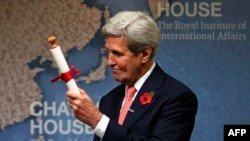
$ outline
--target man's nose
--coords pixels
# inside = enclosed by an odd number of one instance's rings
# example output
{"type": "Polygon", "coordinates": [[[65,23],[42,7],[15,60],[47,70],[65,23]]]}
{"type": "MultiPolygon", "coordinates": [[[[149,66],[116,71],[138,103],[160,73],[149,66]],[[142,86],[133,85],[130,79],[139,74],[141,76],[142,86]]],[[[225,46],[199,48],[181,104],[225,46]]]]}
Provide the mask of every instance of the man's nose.
{"type": "Polygon", "coordinates": [[[108,56],[108,65],[111,66],[115,64],[114,55],[113,57],[112,53],[109,53],[108,56]]]}

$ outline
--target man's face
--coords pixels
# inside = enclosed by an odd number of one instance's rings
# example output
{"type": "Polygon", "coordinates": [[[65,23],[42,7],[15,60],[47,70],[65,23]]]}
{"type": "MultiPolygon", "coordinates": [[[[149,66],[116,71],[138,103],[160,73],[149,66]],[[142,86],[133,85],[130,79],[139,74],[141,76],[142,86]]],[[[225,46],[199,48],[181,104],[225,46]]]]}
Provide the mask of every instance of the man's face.
{"type": "Polygon", "coordinates": [[[140,53],[137,55],[131,52],[127,46],[126,40],[122,37],[107,37],[105,46],[109,53],[108,56],[108,65],[111,66],[113,74],[114,79],[124,84],[130,85],[137,81],[141,75],[142,69],[142,65],[141,61],[142,57],[142,53],[140,53]]]}

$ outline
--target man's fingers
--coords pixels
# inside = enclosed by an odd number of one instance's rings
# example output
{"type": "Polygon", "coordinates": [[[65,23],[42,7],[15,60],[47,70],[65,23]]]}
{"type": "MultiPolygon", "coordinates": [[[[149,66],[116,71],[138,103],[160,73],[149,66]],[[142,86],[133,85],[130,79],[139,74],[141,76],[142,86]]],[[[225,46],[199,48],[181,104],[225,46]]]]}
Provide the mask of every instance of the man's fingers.
{"type": "Polygon", "coordinates": [[[80,99],[79,94],[75,93],[72,91],[67,91],[66,94],[67,97],[73,99],[79,99],[79,97],[80,99]]]}
{"type": "Polygon", "coordinates": [[[87,95],[85,91],[84,90],[79,88],[80,94],[85,95],[87,95]]]}

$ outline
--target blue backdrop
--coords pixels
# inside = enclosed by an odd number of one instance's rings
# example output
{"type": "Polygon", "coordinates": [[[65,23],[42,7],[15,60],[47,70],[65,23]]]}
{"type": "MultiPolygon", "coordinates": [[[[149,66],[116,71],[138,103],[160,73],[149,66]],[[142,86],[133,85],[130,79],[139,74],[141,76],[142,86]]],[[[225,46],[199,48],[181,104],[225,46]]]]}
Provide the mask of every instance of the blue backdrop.
{"type": "MultiPolygon", "coordinates": [[[[140,10],[148,12],[152,14],[157,22],[161,30],[162,36],[159,50],[155,60],[166,72],[180,80],[190,87],[196,94],[198,98],[199,104],[195,127],[191,139],[193,141],[223,141],[223,124],[250,124],[250,93],[249,95],[250,87],[250,57],[249,20],[249,7],[250,1],[246,0],[205,0],[201,1],[187,0],[169,1],[170,7],[166,7],[166,3],[162,3],[154,7],[155,0],[128,0],[124,1],[110,0],[106,1],[96,0],[86,0],[80,5],[88,7],[88,11],[95,8],[102,12],[100,20],[100,24],[96,31],[86,44],[73,44],[78,41],[69,40],[63,36],[68,32],[54,31],[48,29],[52,28],[43,23],[36,27],[31,34],[39,34],[42,38],[46,38],[51,34],[57,34],[61,41],[72,45],[65,50],[67,60],[69,64],[74,64],[76,68],[81,70],[81,74],[76,77],[78,86],[85,89],[97,104],[101,97],[118,84],[113,79],[110,69],[105,65],[106,54],[101,51],[104,43],[100,30],[101,26],[105,23],[105,12],[109,12],[111,16],[119,11],[126,10],[140,10]],[[50,32],[45,34],[39,31],[45,26],[50,32]],[[99,72],[104,76],[99,76],[93,72],[99,72]]],[[[32,79],[27,80],[33,82],[41,92],[42,98],[38,101],[29,105],[30,115],[21,121],[6,125],[3,129],[3,122],[1,122],[0,139],[5,141],[24,140],[68,141],[79,140],[88,141],[92,139],[93,133],[89,128],[75,119],[71,114],[65,98],[66,85],[62,82],[58,82],[53,84],[48,83],[50,79],[58,75],[58,71],[57,67],[52,65],[53,60],[40,52],[39,54],[24,63],[23,67],[27,68],[31,71],[36,68],[42,69],[36,72],[32,79]]],[[[11,18],[12,14],[10,8],[18,8],[13,6],[16,1],[5,3],[5,10],[2,17],[7,18],[11,18]]],[[[50,6],[50,2],[41,6],[35,2],[26,2],[23,0],[21,7],[27,4],[36,8],[50,6]]],[[[69,29],[70,33],[82,33],[86,30],[75,30],[69,29]]],[[[0,41],[7,42],[4,38],[3,32],[0,32],[0,41]]],[[[68,26],[81,26],[81,23],[73,22],[68,26]]],[[[86,29],[94,27],[91,22],[87,24],[86,29]]],[[[1,95],[5,95],[5,88],[1,87],[1,95]]],[[[73,15],[69,14],[64,16],[66,19],[70,19],[73,15]]],[[[26,51],[35,48],[30,46],[25,49],[26,51]]],[[[70,2],[61,2],[62,5],[70,4],[70,2]]],[[[10,53],[5,51],[1,53],[2,55],[10,53]]],[[[74,9],[74,4],[73,7],[68,7],[64,9],[74,9]]],[[[20,62],[14,61],[13,66],[20,62]]],[[[39,39],[40,43],[47,41],[39,39]]],[[[63,23],[64,20],[56,19],[63,23]]],[[[37,39],[30,42],[38,42],[37,39]]],[[[49,46],[46,42],[43,46],[49,46]]],[[[16,56],[21,52],[15,52],[16,56]]],[[[65,48],[66,44],[60,47],[65,48]]],[[[27,13],[27,9],[22,11],[27,13]]],[[[48,14],[45,9],[44,14],[48,14]]],[[[3,48],[5,44],[0,44],[3,48]]],[[[85,18],[86,23],[89,20],[85,18]]],[[[8,81],[14,81],[10,79],[8,81]]]]}

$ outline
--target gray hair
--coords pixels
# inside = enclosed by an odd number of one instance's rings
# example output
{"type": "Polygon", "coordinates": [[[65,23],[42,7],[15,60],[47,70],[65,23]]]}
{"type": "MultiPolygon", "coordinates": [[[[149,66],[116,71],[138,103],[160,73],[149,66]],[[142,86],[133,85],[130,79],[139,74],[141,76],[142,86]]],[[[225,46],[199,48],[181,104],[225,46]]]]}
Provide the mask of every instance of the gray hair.
{"type": "Polygon", "coordinates": [[[160,39],[160,31],[156,23],[150,16],[143,12],[137,11],[123,11],[118,13],[113,17],[103,26],[102,31],[103,35],[107,37],[123,37],[126,39],[128,47],[134,54],[138,54],[138,53],[143,51],[146,47],[151,47],[153,51],[152,52],[152,57],[155,55],[158,48],[159,43],[160,39]]]}

